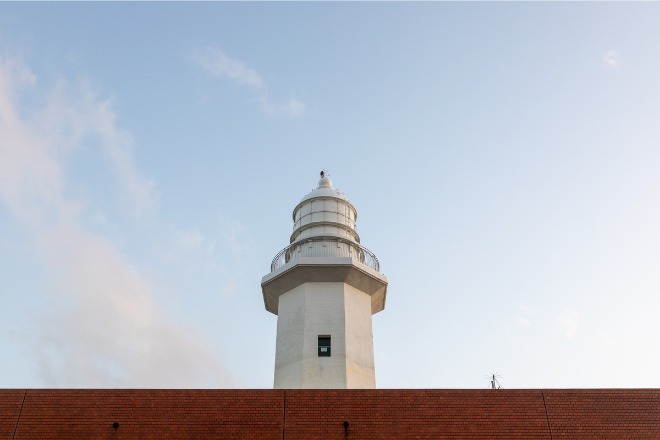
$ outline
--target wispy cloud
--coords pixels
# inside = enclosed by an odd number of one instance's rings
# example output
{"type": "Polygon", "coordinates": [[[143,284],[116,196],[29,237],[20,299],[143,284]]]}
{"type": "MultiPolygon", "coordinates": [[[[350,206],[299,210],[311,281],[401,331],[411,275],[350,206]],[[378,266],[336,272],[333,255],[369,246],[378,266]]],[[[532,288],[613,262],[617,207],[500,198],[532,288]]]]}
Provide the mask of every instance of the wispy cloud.
{"type": "Polygon", "coordinates": [[[577,335],[578,331],[578,313],[573,307],[568,307],[563,309],[562,313],[557,318],[559,328],[567,339],[573,339],[577,335]]]}
{"type": "Polygon", "coordinates": [[[109,239],[85,229],[82,219],[87,208],[85,201],[71,198],[67,191],[67,177],[63,164],[67,152],[75,151],[86,138],[99,139],[110,167],[116,174],[120,189],[141,216],[140,205],[154,204],[154,184],[137,170],[131,151],[132,141],[128,133],[117,128],[110,101],[98,99],[86,82],[76,83],[72,90],[64,81],[56,86],[44,107],[31,119],[24,118],[18,111],[21,90],[35,83],[35,75],[17,60],[0,61],[0,201],[4,202],[13,216],[24,224],[41,252],[40,256],[50,276],[49,296],[54,306],[36,322],[30,341],[46,386],[86,386],[178,387],[230,385],[230,380],[222,365],[196,332],[168,315],[156,300],[151,282],[122,253],[109,239]]]}
{"type": "Polygon", "coordinates": [[[115,173],[126,208],[137,219],[143,220],[153,215],[158,198],[155,188],[155,182],[143,176],[137,169],[133,155],[134,142],[129,132],[117,128],[115,114],[112,109],[112,99],[99,99],[88,81],[81,80],[72,86],[61,79],[49,96],[46,108],[40,113],[39,124],[45,136],[65,150],[78,146],[84,137],[92,138],[99,143],[105,156],[109,159],[110,169],[115,173]]]}
{"type": "Polygon", "coordinates": [[[240,84],[247,85],[255,88],[259,88],[263,87],[263,81],[260,75],[255,71],[237,60],[231,58],[223,52],[214,48],[197,49],[193,53],[193,60],[209,74],[216,77],[225,77],[234,81],[240,84]]]}
{"type": "Polygon", "coordinates": [[[602,57],[603,66],[609,69],[616,69],[619,65],[619,55],[617,51],[610,49],[605,52],[602,57]]]}
{"type": "Polygon", "coordinates": [[[270,115],[275,116],[298,117],[303,115],[305,111],[305,104],[293,96],[292,95],[284,105],[275,105],[270,102],[265,94],[260,97],[260,106],[261,110],[270,115]]]}
{"type": "Polygon", "coordinates": [[[233,81],[240,85],[247,86],[255,93],[258,100],[260,109],[264,112],[272,116],[281,117],[299,117],[303,115],[305,111],[305,104],[294,96],[291,96],[288,101],[283,104],[274,104],[269,97],[266,85],[261,75],[256,71],[242,62],[231,57],[219,49],[211,47],[195,49],[192,54],[192,58],[193,62],[203,69],[209,75],[216,78],[225,78],[233,81]]]}
{"type": "Polygon", "coordinates": [[[531,325],[532,321],[527,318],[523,317],[518,317],[517,321],[520,326],[526,327],[530,325],[531,325]]]}
{"type": "Polygon", "coordinates": [[[185,252],[197,249],[204,244],[207,240],[205,236],[196,230],[180,230],[176,232],[176,240],[178,247],[182,249],[185,252]]]}
{"type": "Polygon", "coordinates": [[[529,327],[532,323],[532,317],[536,314],[535,310],[528,306],[523,304],[519,306],[519,315],[517,319],[518,324],[523,327],[529,327]]]}

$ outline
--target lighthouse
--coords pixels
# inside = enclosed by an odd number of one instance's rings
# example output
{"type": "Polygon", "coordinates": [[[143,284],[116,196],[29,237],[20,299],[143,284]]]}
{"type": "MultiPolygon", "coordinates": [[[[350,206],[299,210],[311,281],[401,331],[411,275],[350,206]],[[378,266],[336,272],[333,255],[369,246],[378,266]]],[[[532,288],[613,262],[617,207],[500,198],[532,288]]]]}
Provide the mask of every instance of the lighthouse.
{"type": "Polygon", "coordinates": [[[357,211],[344,194],[336,190],[327,174],[322,170],[317,188],[303,197],[293,210],[293,231],[290,237],[290,244],[279,252],[272,261],[270,273],[263,277],[261,285],[266,310],[277,315],[277,330],[274,387],[291,389],[300,388],[375,388],[375,377],[372,323],[372,315],[384,309],[387,289],[387,278],[381,273],[378,260],[373,253],[361,245],[356,226],[357,211]]]}

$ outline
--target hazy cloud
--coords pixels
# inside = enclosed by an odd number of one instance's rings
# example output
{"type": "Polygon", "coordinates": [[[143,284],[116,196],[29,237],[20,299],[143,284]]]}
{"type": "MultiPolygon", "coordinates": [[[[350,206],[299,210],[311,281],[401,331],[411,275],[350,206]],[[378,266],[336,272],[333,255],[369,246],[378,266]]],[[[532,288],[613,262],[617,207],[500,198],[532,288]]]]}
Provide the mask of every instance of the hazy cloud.
{"type": "Polygon", "coordinates": [[[267,97],[264,95],[260,97],[260,108],[265,112],[273,116],[296,117],[303,116],[305,109],[305,104],[294,97],[290,97],[289,101],[286,104],[277,106],[269,102],[267,97]]]}
{"type": "Polygon", "coordinates": [[[178,246],[184,250],[193,250],[198,248],[206,242],[206,237],[196,230],[179,230],[176,234],[176,239],[178,246]]]}
{"type": "Polygon", "coordinates": [[[25,221],[34,221],[42,217],[50,205],[59,205],[62,191],[63,180],[58,162],[53,157],[54,145],[40,138],[32,131],[25,128],[15,106],[16,95],[22,87],[33,84],[35,80],[34,75],[26,68],[13,60],[4,61],[0,65],[0,195],[13,213],[25,221]]]}
{"type": "Polygon", "coordinates": [[[517,323],[521,326],[526,327],[532,324],[532,318],[535,314],[535,310],[528,306],[523,304],[519,306],[519,315],[517,319],[517,323]]]}
{"type": "Polygon", "coordinates": [[[231,58],[223,52],[214,48],[197,49],[193,53],[193,60],[209,74],[216,77],[225,77],[242,84],[257,88],[261,88],[263,85],[262,77],[255,71],[237,60],[231,58]]]}
{"type": "Polygon", "coordinates": [[[265,84],[260,74],[240,61],[232,58],[217,48],[208,47],[194,50],[192,54],[192,61],[199,66],[208,74],[213,77],[220,78],[227,78],[241,85],[250,87],[255,93],[262,111],[272,116],[281,117],[299,117],[303,115],[305,111],[305,104],[294,96],[291,96],[285,104],[275,104],[271,101],[265,84]]]}
{"type": "Polygon", "coordinates": [[[144,219],[153,215],[158,197],[155,191],[155,182],[146,178],[137,170],[132,153],[134,142],[129,133],[117,127],[111,99],[99,99],[87,81],[80,81],[72,86],[62,79],[49,96],[46,108],[39,116],[41,130],[48,139],[60,145],[57,147],[65,150],[77,147],[85,136],[99,142],[105,156],[109,159],[110,169],[114,172],[121,187],[121,195],[129,213],[138,219],[144,219]]]}
{"type": "MultiPolygon", "coordinates": [[[[119,182],[121,191],[136,207],[154,202],[154,184],[138,172],[131,153],[132,141],[127,133],[117,128],[110,101],[98,99],[87,83],[76,83],[72,93],[64,81],[55,87],[44,107],[31,119],[22,118],[17,110],[21,88],[35,83],[35,76],[19,62],[6,60],[0,64],[0,198],[7,206],[11,214],[24,223],[37,244],[49,276],[49,297],[53,305],[35,324],[30,343],[46,386],[123,387],[183,387],[228,385],[230,380],[225,370],[194,330],[177,322],[163,310],[155,299],[152,284],[137,268],[128,262],[117,247],[105,237],[91,233],[82,225],[87,201],[73,199],[67,195],[64,162],[65,153],[77,150],[80,142],[90,138],[98,140],[119,182]]],[[[90,210],[87,217],[97,215],[98,211],[90,210]]]]}
{"type": "Polygon", "coordinates": [[[531,321],[528,319],[523,317],[519,317],[517,321],[520,326],[526,327],[530,325],[531,325],[531,321]]]}
{"type": "Polygon", "coordinates": [[[618,67],[619,63],[619,57],[618,53],[614,50],[607,50],[603,55],[602,60],[603,64],[606,68],[613,69],[618,67]]]}
{"type": "Polygon", "coordinates": [[[575,309],[571,307],[566,307],[562,312],[557,318],[559,327],[562,332],[567,339],[573,339],[577,335],[578,329],[578,313],[575,309]]]}

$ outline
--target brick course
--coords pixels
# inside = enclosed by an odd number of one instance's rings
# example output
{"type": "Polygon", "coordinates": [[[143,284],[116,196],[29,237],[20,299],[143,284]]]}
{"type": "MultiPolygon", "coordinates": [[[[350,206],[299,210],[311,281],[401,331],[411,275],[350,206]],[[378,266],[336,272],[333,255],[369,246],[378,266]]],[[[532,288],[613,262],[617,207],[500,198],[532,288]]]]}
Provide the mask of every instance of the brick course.
{"type": "Polygon", "coordinates": [[[343,421],[348,421],[348,438],[365,439],[454,439],[458,438],[475,439],[548,439],[548,429],[540,390],[355,390],[312,390],[287,390],[286,439],[346,439],[343,421]]]}
{"type": "Polygon", "coordinates": [[[15,438],[28,440],[55,439],[63,440],[102,439],[211,439],[282,440],[283,391],[266,392],[256,390],[27,390],[26,397],[15,438]],[[114,421],[120,424],[117,428],[113,428],[114,421]]]}
{"type": "Polygon", "coordinates": [[[650,390],[638,389],[634,390],[618,389],[608,390],[545,390],[544,394],[547,405],[553,440],[565,439],[660,439],[660,390],[650,390]]]}
{"type": "Polygon", "coordinates": [[[660,390],[423,390],[157,390],[29,389],[25,390],[0,390],[0,440],[91,439],[198,439],[294,440],[451,439],[660,439],[660,390]],[[120,424],[113,429],[113,422],[120,424]]]}
{"type": "Polygon", "coordinates": [[[25,390],[4,390],[0,389],[0,439],[11,439],[16,428],[24,395],[25,395],[25,390]]]}

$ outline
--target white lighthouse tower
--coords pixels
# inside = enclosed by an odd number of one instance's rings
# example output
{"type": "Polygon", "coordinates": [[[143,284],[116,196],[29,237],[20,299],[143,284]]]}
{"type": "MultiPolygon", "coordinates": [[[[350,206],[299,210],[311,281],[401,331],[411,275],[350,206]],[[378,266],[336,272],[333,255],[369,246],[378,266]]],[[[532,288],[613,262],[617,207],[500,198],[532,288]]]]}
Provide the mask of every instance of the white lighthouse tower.
{"type": "Polygon", "coordinates": [[[263,277],[261,284],[266,310],[278,315],[274,388],[375,388],[375,377],[372,326],[372,315],[384,309],[388,279],[380,272],[378,260],[374,254],[362,246],[356,228],[357,211],[343,194],[334,189],[328,176],[322,171],[318,187],[305,196],[293,211],[293,232],[290,238],[290,245],[279,252],[272,262],[270,273],[263,277]]]}

